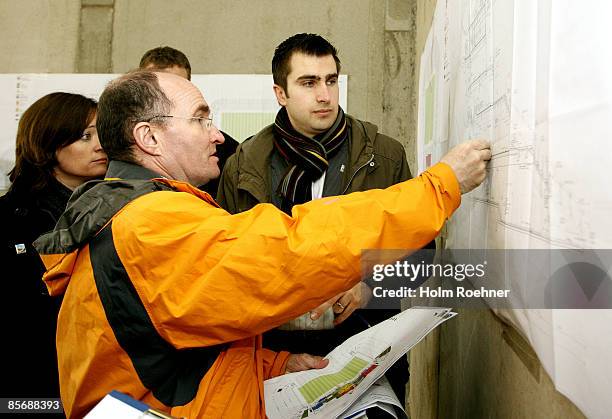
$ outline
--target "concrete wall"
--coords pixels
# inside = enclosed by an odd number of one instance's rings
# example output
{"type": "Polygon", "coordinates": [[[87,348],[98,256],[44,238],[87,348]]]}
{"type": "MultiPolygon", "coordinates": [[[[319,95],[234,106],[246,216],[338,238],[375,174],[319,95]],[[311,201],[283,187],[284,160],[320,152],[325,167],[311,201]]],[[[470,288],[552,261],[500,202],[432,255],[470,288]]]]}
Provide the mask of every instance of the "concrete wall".
{"type": "Polygon", "coordinates": [[[316,32],[331,40],[339,50],[344,72],[349,75],[349,106],[352,112],[366,118],[376,114],[375,105],[368,109],[368,103],[381,103],[375,94],[380,88],[372,91],[367,88],[370,83],[381,87],[382,73],[377,67],[377,61],[382,62],[383,40],[383,31],[374,29],[383,17],[384,9],[372,7],[369,1],[359,1],[345,0],[330,2],[324,0],[304,1],[269,0],[263,1],[189,1],[169,2],[162,0],[115,0],[115,17],[113,27],[113,70],[123,72],[137,65],[142,52],[155,46],[169,44],[183,51],[190,58],[193,73],[248,73],[269,74],[271,70],[271,60],[274,49],[281,41],[298,32],[316,32]],[[373,51],[379,51],[379,60],[367,59],[373,51]],[[350,25],[345,13],[351,13],[350,25]]]}
{"type": "Polygon", "coordinates": [[[583,414],[564,396],[555,390],[554,385],[540,363],[535,353],[525,339],[510,326],[503,323],[489,310],[466,310],[460,310],[460,315],[441,331],[439,363],[438,417],[443,418],[566,418],[584,418],[583,414]]]}
{"type": "Polygon", "coordinates": [[[528,343],[516,330],[504,323],[489,310],[459,309],[458,316],[442,326],[413,349],[410,354],[411,370],[409,404],[412,417],[421,419],[442,418],[584,418],[583,414],[564,396],[555,390],[554,385],[538,360],[537,356],[528,343]]]}
{"type": "Polygon", "coordinates": [[[220,2],[209,0],[181,0],[173,2],[162,0],[0,0],[0,15],[4,17],[0,30],[0,53],[4,57],[0,64],[0,72],[63,72],[95,73],[124,72],[137,66],[143,52],[159,45],[169,45],[184,51],[190,59],[194,73],[218,73],[237,74],[246,73],[269,74],[273,49],[283,40],[296,32],[312,32],[322,34],[339,49],[343,72],[349,76],[349,113],[378,124],[381,131],[396,138],[408,146],[411,156],[414,151],[414,139],[409,104],[413,97],[412,88],[415,0],[257,0],[229,0],[220,2]]]}
{"type": "Polygon", "coordinates": [[[50,73],[73,72],[75,67],[79,30],[80,1],[71,0],[30,0],[24,1],[0,0],[0,14],[2,23],[0,27],[0,73],[18,73],[29,72],[50,73]]]}
{"type": "MultiPolygon", "coordinates": [[[[458,310],[459,315],[433,332],[410,352],[410,383],[409,404],[411,417],[420,419],[445,418],[584,418],[583,414],[565,397],[555,390],[554,385],[528,343],[516,330],[505,324],[489,310],[469,310],[458,310]]],[[[417,0],[415,39],[415,74],[418,75],[419,58],[423,50],[432,21],[436,0],[417,0]]],[[[416,99],[410,111],[410,115],[417,115],[416,99]]],[[[417,76],[413,80],[413,92],[418,93],[417,76]]]]}

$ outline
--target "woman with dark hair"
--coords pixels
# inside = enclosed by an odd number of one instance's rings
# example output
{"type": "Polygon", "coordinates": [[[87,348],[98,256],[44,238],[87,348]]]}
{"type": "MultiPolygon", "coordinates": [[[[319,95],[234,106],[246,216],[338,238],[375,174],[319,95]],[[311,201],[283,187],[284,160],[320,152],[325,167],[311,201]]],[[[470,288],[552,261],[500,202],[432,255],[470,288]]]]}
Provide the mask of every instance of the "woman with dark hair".
{"type": "Polygon", "coordinates": [[[2,247],[0,257],[5,264],[2,285],[1,317],[4,340],[2,375],[0,397],[59,397],[55,334],[57,316],[61,300],[49,297],[42,282],[43,264],[31,244],[37,237],[53,228],[66,206],[73,190],[86,181],[104,176],[107,166],[107,158],[98,139],[96,128],[97,102],[81,95],[66,93],[52,93],[38,100],[24,112],[19,122],[16,140],[16,164],[9,174],[11,185],[7,193],[0,198],[0,213],[3,225],[0,234],[2,247]]]}

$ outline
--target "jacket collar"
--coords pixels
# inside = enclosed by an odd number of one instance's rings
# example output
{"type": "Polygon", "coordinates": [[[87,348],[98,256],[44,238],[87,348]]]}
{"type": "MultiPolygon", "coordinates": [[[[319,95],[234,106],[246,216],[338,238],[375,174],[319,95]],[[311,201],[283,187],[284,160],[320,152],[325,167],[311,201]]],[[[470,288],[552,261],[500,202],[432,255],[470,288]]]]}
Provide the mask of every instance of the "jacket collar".
{"type": "Polygon", "coordinates": [[[162,176],[148,169],[136,164],[128,163],[121,161],[111,160],[108,167],[106,177],[107,180],[116,179],[135,179],[148,180],[162,177],[162,176]]]}

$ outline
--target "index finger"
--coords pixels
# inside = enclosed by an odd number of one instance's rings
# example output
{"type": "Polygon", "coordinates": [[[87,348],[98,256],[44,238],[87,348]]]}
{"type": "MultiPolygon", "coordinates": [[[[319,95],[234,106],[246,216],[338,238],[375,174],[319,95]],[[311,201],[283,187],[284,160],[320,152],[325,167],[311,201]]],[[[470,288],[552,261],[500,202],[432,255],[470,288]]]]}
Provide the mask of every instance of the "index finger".
{"type": "Polygon", "coordinates": [[[483,149],[485,150],[480,150],[481,156],[482,159],[486,161],[491,160],[492,156],[492,153],[490,149],[483,149]]]}
{"type": "Polygon", "coordinates": [[[490,149],[490,142],[486,140],[482,139],[474,139],[470,141],[472,145],[475,149],[480,150],[490,149]]]}

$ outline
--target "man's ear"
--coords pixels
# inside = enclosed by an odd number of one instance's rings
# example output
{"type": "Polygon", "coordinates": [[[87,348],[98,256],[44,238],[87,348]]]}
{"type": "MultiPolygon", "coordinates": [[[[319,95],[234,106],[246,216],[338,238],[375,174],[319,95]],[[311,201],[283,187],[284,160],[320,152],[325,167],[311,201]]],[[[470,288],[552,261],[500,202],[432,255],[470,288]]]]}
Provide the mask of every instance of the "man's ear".
{"type": "Polygon", "coordinates": [[[275,95],[277,99],[278,104],[281,106],[286,106],[287,102],[287,98],[288,96],[285,91],[280,85],[274,84],[273,87],[275,95]]]}
{"type": "Polygon", "coordinates": [[[155,137],[153,130],[153,128],[149,122],[139,122],[134,126],[133,131],[133,136],[136,144],[139,149],[143,152],[147,154],[156,156],[161,154],[160,143],[155,137]]]}

